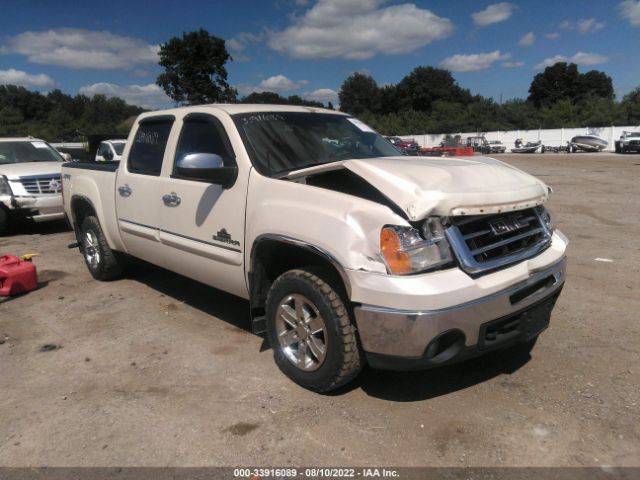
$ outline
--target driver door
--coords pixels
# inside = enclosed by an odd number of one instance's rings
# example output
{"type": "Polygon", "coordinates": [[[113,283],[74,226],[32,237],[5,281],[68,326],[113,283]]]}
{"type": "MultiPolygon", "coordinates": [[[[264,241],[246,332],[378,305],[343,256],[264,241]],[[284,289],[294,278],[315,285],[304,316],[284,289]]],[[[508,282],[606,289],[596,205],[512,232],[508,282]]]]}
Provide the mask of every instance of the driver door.
{"type": "Polygon", "coordinates": [[[213,183],[182,178],[177,174],[176,161],[189,154],[206,153],[219,155],[223,159],[225,167],[236,166],[235,153],[221,120],[211,113],[190,113],[183,118],[174,158],[167,171],[163,171],[160,194],[163,198],[160,238],[166,249],[166,264],[168,268],[191,278],[246,298],[247,290],[243,271],[244,247],[244,225],[248,175],[240,172],[231,186],[226,188],[213,183]]]}

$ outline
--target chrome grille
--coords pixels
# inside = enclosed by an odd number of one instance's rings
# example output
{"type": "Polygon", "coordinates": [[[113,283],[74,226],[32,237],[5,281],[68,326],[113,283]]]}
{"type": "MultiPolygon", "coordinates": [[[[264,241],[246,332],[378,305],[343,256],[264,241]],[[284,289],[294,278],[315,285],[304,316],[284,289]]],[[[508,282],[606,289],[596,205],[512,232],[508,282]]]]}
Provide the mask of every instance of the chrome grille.
{"type": "Polygon", "coordinates": [[[26,176],[20,177],[19,180],[27,192],[27,193],[35,195],[46,194],[57,194],[61,192],[62,186],[60,174],[47,174],[49,175],[26,176]]]}
{"type": "Polygon", "coordinates": [[[504,267],[531,257],[539,253],[550,245],[551,239],[551,233],[541,218],[540,211],[534,208],[519,211],[492,215],[484,215],[464,217],[451,217],[451,226],[447,228],[446,233],[455,254],[464,270],[471,274],[478,274],[504,267]]]}

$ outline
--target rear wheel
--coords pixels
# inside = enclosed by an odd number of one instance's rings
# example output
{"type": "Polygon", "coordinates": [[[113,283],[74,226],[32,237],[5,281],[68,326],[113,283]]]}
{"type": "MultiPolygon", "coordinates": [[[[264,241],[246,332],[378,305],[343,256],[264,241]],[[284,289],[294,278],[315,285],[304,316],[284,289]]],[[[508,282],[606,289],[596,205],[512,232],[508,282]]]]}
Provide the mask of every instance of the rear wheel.
{"type": "Polygon", "coordinates": [[[356,335],[356,330],[351,321],[348,309],[338,293],[329,283],[319,276],[306,270],[296,269],[287,272],[278,277],[271,287],[267,300],[267,332],[274,354],[275,362],[284,374],[303,387],[320,392],[326,392],[344,385],[356,377],[362,368],[361,354],[356,335]]]}
{"type": "Polygon", "coordinates": [[[109,280],[118,276],[122,271],[122,262],[115,252],[110,249],[97,218],[93,216],[88,216],[83,220],[81,228],[81,248],[87,267],[94,278],[98,280],[109,280]]]}

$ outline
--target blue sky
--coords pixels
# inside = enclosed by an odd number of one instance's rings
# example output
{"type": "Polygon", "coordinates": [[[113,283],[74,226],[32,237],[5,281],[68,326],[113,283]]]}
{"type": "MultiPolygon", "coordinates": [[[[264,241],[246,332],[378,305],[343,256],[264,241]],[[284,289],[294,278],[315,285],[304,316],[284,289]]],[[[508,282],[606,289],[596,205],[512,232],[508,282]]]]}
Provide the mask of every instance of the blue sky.
{"type": "Polygon", "coordinates": [[[574,61],[582,72],[595,68],[611,75],[618,98],[640,85],[640,0],[525,1],[435,0],[428,1],[380,0],[228,0],[138,1],[0,0],[0,9],[3,27],[0,33],[0,83],[13,83],[44,92],[56,88],[68,93],[117,95],[132,103],[151,108],[171,105],[157,85],[157,46],[172,37],[201,27],[224,39],[235,60],[227,65],[230,83],[242,94],[264,90],[336,103],[337,92],[346,77],[356,71],[370,74],[379,84],[396,83],[418,65],[432,65],[450,69],[460,85],[472,91],[499,100],[525,96],[533,76],[555,61],[574,61]]]}

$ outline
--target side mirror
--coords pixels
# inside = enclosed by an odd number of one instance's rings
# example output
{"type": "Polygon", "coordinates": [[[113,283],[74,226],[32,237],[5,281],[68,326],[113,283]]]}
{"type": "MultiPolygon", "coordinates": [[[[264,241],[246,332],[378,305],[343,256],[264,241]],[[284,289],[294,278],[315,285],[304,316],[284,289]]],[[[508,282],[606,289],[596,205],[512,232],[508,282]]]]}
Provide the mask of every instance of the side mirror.
{"type": "Polygon", "coordinates": [[[225,167],[223,159],[218,154],[202,153],[191,153],[179,158],[176,164],[176,173],[179,178],[212,183],[221,185],[224,188],[230,188],[235,182],[237,175],[237,167],[233,166],[225,167]]]}
{"type": "Polygon", "coordinates": [[[70,162],[73,160],[71,155],[68,153],[61,153],[61,155],[64,159],[65,161],[70,162]]]}
{"type": "Polygon", "coordinates": [[[108,161],[112,161],[114,157],[114,155],[112,151],[111,150],[107,150],[103,155],[103,158],[108,161]]]}

